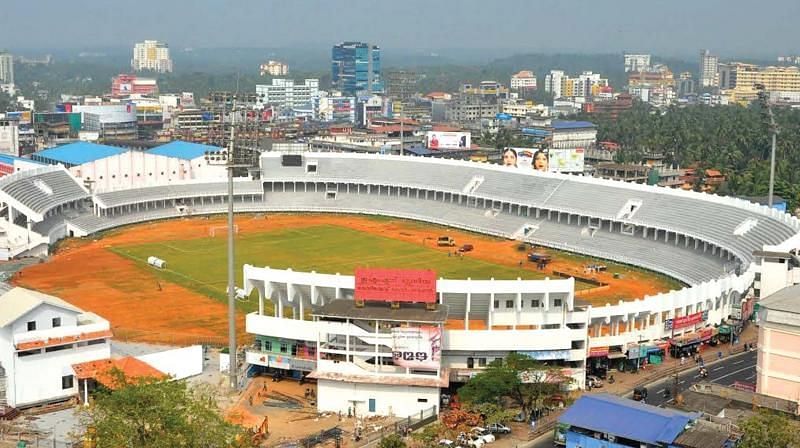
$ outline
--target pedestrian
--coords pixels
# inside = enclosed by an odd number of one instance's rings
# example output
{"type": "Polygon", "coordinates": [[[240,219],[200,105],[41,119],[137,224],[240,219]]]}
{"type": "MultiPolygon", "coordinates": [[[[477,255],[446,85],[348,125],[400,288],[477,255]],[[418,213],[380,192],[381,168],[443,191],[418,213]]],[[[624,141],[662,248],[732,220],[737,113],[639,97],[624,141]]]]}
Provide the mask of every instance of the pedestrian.
{"type": "Polygon", "coordinates": [[[682,367],[685,363],[685,355],[682,354],[680,360],[680,364],[682,367]]]}
{"type": "Polygon", "coordinates": [[[718,359],[722,359],[722,351],[718,351],[717,355],[718,357],[718,359]]]}

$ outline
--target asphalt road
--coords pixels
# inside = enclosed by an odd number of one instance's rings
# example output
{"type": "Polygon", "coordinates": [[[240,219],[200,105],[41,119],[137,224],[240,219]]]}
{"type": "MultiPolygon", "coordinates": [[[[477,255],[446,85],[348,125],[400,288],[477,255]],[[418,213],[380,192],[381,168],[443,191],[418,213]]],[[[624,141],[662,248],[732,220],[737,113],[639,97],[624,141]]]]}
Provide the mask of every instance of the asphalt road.
{"type": "MultiPolygon", "coordinates": [[[[693,360],[687,359],[686,371],[678,374],[678,391],[685,391],[695,383],[705,381],[726,386],[731,386],[737,381],[744,383],[755,384],[757,356],[757,351],[751,351],[747,353],[731,356],[727,356],[720,361],[712,364],[707,361],[708,377],[701,380],[697,366],[693,360]]],[[[659,406],[672,400],[675,381],[674,375],[647,386],[648,392],[647,404],[659,406]],[[670,398],[665,398],[664,393],[667,388],[670,392],[670,398]]]]}

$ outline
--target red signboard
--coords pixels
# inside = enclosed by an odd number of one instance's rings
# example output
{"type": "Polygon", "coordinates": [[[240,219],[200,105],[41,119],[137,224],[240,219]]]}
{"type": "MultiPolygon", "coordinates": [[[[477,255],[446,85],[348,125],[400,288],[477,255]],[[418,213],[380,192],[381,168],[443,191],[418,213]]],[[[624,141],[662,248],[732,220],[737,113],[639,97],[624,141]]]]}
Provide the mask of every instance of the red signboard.
{"type": "Polygon", "coordinates": [[[589,349],[588,356],[589,358],[598,357],[604,357],[608,356],[609,352],[609,347],[607,346],[602,346],[600,347],[590,347],[589,349]]]}
{"type": "Polygon", "coordinates": [[[0,163],[0,176],[3,176],[9,174],[13,174],[14,172],[14,167],[15,166],[4,163],[0,163]]]}
{"type": "Polygon", "coordinates": [[[430,303],[436,303],[437,298],[436,289],[436,275],[434,271],[428,270],[406,270],[359,268],[355,270],[355,299],[366,301],[401,302],[430,303]]]}
{"type": "Polygon", "coordinates": [[[756,386],[755,384],[737,381],[735,381],[733,387],[733,388],[741,391],[750,392],[756,392],[756,386]]]}
{"type": "Polygon", "coordinates": [[[675,330],[690,326],[697,324],[703,321],[703,312],[699,312],[690,315],[678,317],[673,319],[673,328],[675,330]]]}

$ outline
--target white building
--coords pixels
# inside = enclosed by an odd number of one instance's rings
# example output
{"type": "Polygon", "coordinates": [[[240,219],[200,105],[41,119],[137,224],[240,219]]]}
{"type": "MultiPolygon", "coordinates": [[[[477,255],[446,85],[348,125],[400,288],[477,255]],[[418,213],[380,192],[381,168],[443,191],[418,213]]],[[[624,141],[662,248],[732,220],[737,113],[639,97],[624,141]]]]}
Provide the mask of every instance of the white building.
{"type": "Polygon", "coordinates": [[[646,72],[650,70],[651,62],[651,54],[640,54],[624,53],[624,67],[626,73],[631,72],[646,72]]]}
{"type": "Polygon", "coordinates": [[[718,72],[719,60],[718,56],[712,55],[709,50],[704,50],[700,56],[700,67],[699,65],[700,83],[701,87],[719,87],[719,77],[718,72]]]}
{"type": "Polygon", "coordinates": [[[22,288],[4,287],[0,300],[0,365],[0,382],[4,393],[0,398],[4,405],[16,408],[67,399],[76,395],[79,389],[71,365],[110,357],[111,332],[108,321],[92,313],[85,312],[58,298],[22,288]]]}
{"type": "Polygon", "coordinates": [[[513,90],[527,89],[534,90],[537,88],[537,80],[535,74],[531,71],[521,71],[511,76],[510,84],[510,88],[513,90]]]}
{"type": "Polygon", "coordinates": [[[136,43],[133,50],[133,58],[131,62],[133,71],[154,71],[160,73],[171,73],[173,70],[173,63],[170,57],[169,46],[165,43],[152,40],[145,40],[144,42],[136,43]]]}
{"type": "Polygon", "coordinates": [[[256,93],[261,96],[258,101],[262,108],[267,105],[271,105],[283,110],[289,110],[308,106],[312,102],[313,98],[319,95],[319,79],[305,79],[302,84],[297,84],[293,79],[287,79],[280,78],[273,79],[271,84],[267,85],[256,85],[256,93]]]}
{"type": "Polygon", "coordinates": [[[767,297],[787,287],[800,284],[800,235],[797,235],[778,245],[764,245],[762,251],[754,252],[757,265],[757,270],[754,283],[754,294],[757,299],[767,297]]]}
{"type": "Polygon", "coordinates": [[[0,153],[15,155],[19,155],[19,125],[17,120],[0,119],[0,153]]]}
{"type": "Polygon", "coordinates": [[[562,95],[562,82],[566,76],[563,70],[551,70],[549,74],[546,75],[545,80],[545,91],[553,94],[554,98],[560,98],[562,95]]]}
{"type": "Polygon", "coordinates": [[[355,123],[356,119],[356,97],[337,96],[321,95],[313,98],[314,110],[314,119],[319,121],[328,122],[346,122],[355,123]]]}
{"type": "Polygon", "coordinates": [[[288,65],[284,63],[279,61],[270,60],[266,63],[260,65],[260,76],[270,75],[271,76],[286,76],[288,73],[288,65]]]}
{"type": "Polygon", "coordinates": [[[73,113],[81,113],[83,130],[98,132],[101,138],[127,140],[138,138],[138,131],[137,112],[136,105],[132,103],[124,104],[106,104],[89,106],[85,105],[73,106],[73,113]]]}
{"type": "Polygon", "coordinates": [[[14,65],[13,56],[9,53],[5,51],[0,51],[0,84],[14,84],[14,65]]]}

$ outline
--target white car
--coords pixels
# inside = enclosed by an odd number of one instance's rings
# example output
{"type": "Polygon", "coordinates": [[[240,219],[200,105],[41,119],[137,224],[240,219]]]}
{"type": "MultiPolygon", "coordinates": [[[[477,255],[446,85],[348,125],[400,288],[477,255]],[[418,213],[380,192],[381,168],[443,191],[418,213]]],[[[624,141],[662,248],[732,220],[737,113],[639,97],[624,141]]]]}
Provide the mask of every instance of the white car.
{"type": "Polygon", "coordinates": [[[491,432],[484,428],[480,427],[472,428],[471,432],[474,437],[482,439],[486,443],[491,443],[495,442],[496,438],[491,432]]]}
{"type": "Polygon", "coordinates": [[[454,442],[452,440],[446,439],[442,439],[437,443],[441,446],[447,447],[451,447],[454,446],[454,442]]]}

